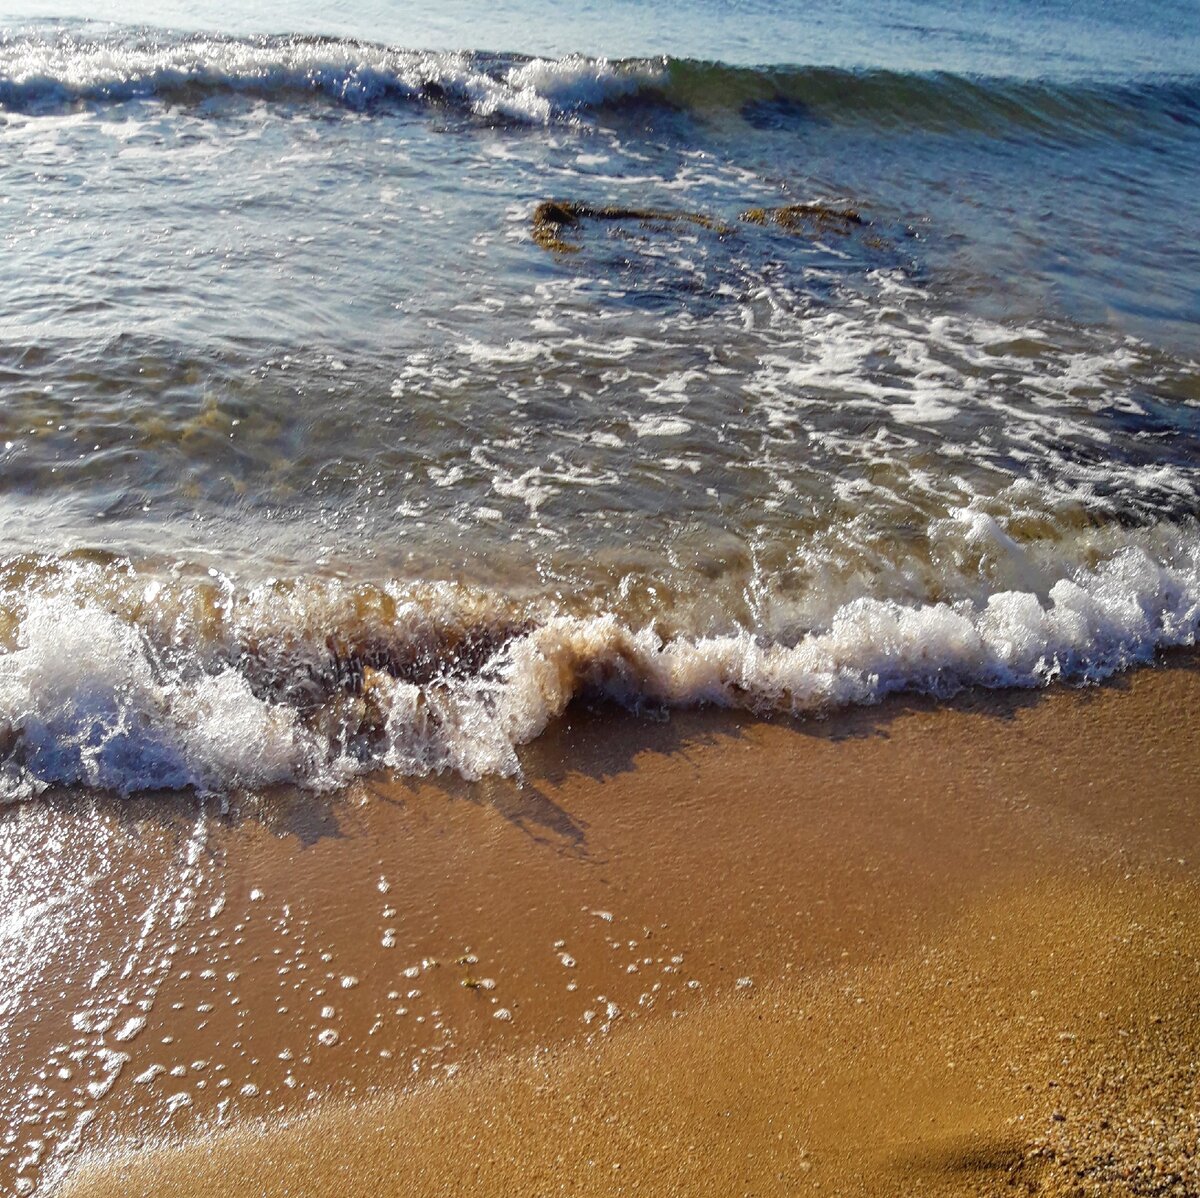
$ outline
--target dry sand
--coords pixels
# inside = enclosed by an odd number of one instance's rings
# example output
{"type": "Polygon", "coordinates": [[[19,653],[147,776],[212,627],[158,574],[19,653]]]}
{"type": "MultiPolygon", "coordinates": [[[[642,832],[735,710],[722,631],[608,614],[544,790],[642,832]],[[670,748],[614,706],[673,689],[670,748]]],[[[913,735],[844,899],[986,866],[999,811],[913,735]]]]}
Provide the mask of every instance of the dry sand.
{"type": "Polygon", "coordinates": [[[968,697],[947,706],[901,700],[815,724],[767,723],[702,712],[660,724],[578,711],[528,753],[526,784],[378,784],[335,798],[277,794],[206,820],[181,800],[115,804],[69,797],[8,815],[7,850],[33,856],[54,832],[60,864],[79,875],[80,932],[40,954],[17,981],[33,1004],[0,1055],[4,1083],[19,1098],[26,1074],[44,1073],[25,1142],[42,1139],[38,1166],[68,1195],[611,1194],[1198,1193],[1200,863],[1200,670],[1183,657],[1098,690],[968,697]],[[59,1147],[85,1110],[81,1153],[59,1147]],[[92,858],[104,841],[107,874],[92,858]]]}

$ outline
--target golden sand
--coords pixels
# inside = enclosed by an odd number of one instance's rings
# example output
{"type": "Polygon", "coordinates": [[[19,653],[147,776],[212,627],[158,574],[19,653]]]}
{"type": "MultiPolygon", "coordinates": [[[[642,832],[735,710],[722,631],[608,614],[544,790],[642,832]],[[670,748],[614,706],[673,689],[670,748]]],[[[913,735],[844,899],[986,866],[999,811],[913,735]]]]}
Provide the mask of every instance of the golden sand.
{"type": "MultiPolygon", "coordinates": [[[[197,905],[220,890],[222,913],[175,932],[196,967],[164,976],[127,1065],[59,1187],[68,1195],[585,1194],[1196,1194],[1198,1102],[1200,779],[1200,671],[1183,657],[1101,689],[967,698],[951,705],[898,701],[817,724],[762,723],[703,712],[660,724],[576,712],[529,754],[526,786],[380,785],[326,802],[284,794],[234,812],[213,839],[197,905]],[[199,1060],[213,1085],[197,1088],[195,1070],[172,1083],[169,1065],[199,1060]],[[189,1104],[164,1115],[169,1086],[188,1087],[189,1104]],[[164,1067],[152,1083],[130,1080],[150,1064],[164,1067]]],[[[55,1037],[56,1000],[47,999],[37,1035],[55,1037]]]]}

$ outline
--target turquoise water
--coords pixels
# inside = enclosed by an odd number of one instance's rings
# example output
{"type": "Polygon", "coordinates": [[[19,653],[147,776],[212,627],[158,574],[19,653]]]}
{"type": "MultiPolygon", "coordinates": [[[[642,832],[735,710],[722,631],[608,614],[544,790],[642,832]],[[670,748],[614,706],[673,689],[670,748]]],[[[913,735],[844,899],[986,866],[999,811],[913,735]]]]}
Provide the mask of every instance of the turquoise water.
{"type": "Polygon", "coordinates": [[[815,5],[690,4],[541,5],[257,7],[8,6],[0,52],[0,299],[0,786],[13,799],[65,782],[126,791],[167,785],[220,791],[281,781],[331,787],[369,770],[514,772],[525,744],[575,696],[650,708],[709,702],[802,714],[907,688],[931,692],[1101,677],[1195,638],[1200,615],[1200,364],[1200,82],[1194,5],[815,5]]]}
{"type": "Polygon", "coordinates": [[[617,58],[665,55],[739,65],[824,65],[916,71],[936,70],[994,75],[1119,78],[1141,73],[1193,74],[1200,45],[1200,21],[1191,0],[1158,0],[1138,7],[1109,0],[1020,1],[1002,6],[984,2],[936,3],[889,0],[880,3],[784,2],[777,0],[617,0],[563,5],[545,0],[462,1],[434,6],[407,0],[379,3],[356,2],[314,6],[276,0],[251,6],[214,3],[68,3],[63,0],[7,3],[3,12],[10,26],[33,19],[82,20],[243,36],[284,33],[335,36],[426,50],[485,50],[555,57],[573,54],[617,58]]]}

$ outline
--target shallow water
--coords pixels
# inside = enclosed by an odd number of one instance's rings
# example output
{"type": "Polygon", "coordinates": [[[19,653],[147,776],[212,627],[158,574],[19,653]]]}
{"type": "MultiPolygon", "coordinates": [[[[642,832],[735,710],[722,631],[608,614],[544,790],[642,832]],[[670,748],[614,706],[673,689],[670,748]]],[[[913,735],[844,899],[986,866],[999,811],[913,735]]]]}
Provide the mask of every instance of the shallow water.
{"type": "Polygon", "coordinates": [[[553,18],[538,4],[337,9],[324,18],[289,9],[9,7],[0,52],[0,227],[8,265],[0,284],[0,723],[4,794],[26,797],[57,781],[115,788],[335,785],[364,770],[514,772],[517,753],[575,695],[600,695],[650,709],[705,701],[803,713],[907,688],[933,691],[1099,677],[1195,637],[1200,618],[1200,363],[1200,77],[1194,71],[1200,24],[1191,5],[1021,4],[998,21],[972,8],[690,3],[600,6],[553,18]],[[538,204],[554,198],[596,214],[537,225],[538,204]]]}

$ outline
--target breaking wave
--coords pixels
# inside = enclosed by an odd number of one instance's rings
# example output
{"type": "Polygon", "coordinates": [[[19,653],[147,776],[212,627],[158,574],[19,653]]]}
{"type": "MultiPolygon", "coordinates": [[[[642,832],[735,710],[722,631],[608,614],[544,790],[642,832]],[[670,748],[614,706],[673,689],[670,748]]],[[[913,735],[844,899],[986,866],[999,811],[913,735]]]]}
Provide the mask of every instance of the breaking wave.
{"type": "Polygon", "coordinates": [[[732,109],[759,126],[808,120],[896,125],[1003,133],[1023,129],[1048,137],[1137,135],[1151,126],[1200,128],[1200,80],[1190,76],[1104,81],[1051,82],[1046,80],[808,66],[751,68],[673,58],[614,60],[573,55],[556,60],[484,53],[411,51],[357,40],[290,36],[250,38],[111,35],[94,40],[76,34],[39,32],[7,37],[0,44],[0,109],[30,113],[148,98],[186,105],[228,92],[293,104],[311,98],[363,112],[395,104],[445,104],[482,117],[541,124],[617,104],[638,103],[703,114],[732,109]]]}
{"type": "Polygon", "coordinates": [[[380,769],[414,776],[453,770],[467,778],[520,772],[517,747],[534,739],[574,698],[603,699],[635,709],[711,705],[804,716],[905,691],[946,697],[965,687],[1040,687],[1054,681],[1095,682],[1171,647],[1195,645],[1200,627],[1200,527],[1186,522],[1166,538],[1126,529],[1120,547],[1098,562],[1065,572],[1042,593],[1000,590],[979,601],[906,603],[864,595],[842,604],[827,623],[794,636],[735,626],[720,636],[662,632],[651,622],[635,627],[617,611],[562,615],[548,601],[506,602],[451,584],[369,586],[327,580],[275,581],[240,590],[230,579],[152,578],[126,563],[58,562],[48,576],[10,581],[2,598],[6,647],[0,658],[0,797],[25,799],[59,783],[121,792],[194,787],[205,792],[290,783],[323,790],[380,769]]]}
{"type": "Polygon", "coordinates": [[[194,103],[227,92],[284,102],[312,97],[359,111],[390,104],[415,102],[452,104],[481,116],[540,123],[634,93],[664,71],[661,62],[616,63],[574,55],[556,60],[473,54],[411,51],[348,40],[291,37],[247,39],[189,38],[173,41],[91,42],[67,38],[52,40],[15,38],[0,46],[0,107],[23,112],[53,111],[83,103],[117,103],[151,96],[178,103],[194,103]]]}

